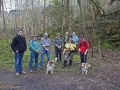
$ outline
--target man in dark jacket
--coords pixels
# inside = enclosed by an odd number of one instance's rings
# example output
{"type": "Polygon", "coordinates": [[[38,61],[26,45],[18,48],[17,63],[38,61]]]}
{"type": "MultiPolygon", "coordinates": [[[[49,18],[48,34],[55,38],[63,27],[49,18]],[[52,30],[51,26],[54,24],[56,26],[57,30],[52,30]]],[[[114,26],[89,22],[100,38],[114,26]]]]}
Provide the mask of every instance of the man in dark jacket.
{"type": "Polygon", "coordinates": [[[26,40],[24,36],[23,35],[23,30],[18,30],[18,34],[13,38],[11,45],[11,47],[15,54],[15,66],[16,76],[18,76],[21,72],[21,74],[25,74],[26,72],[23,71],[22,66],[22,62],[24,54],[24,53],[27,49],[26,40]]]}
{"type": "Polygon", "coordinates": [[[57,33],[56,38],[54,40],[55,52],[55,56],[56,56],[58,60],[56,61],[62,61],[62,55],[61,57],[62,53],[62,49],[63,39],[61,38],[59,33],[57,33]],[[59,60],[58,58],[59,55],[59,60]]]}

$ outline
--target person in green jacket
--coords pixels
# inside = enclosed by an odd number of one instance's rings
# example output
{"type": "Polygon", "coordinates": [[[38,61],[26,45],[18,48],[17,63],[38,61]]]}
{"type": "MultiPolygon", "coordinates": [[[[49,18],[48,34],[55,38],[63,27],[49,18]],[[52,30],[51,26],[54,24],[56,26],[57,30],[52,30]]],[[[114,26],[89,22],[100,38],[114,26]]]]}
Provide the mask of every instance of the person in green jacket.
{"type": "Polygon", "coordinates": [[[31,40],[29,45],[30,53],[30,62],[29,67],[31,73],[32,71],[32,67],[33,61],[35,58],[35,70],[37,70],[38,66],[38,60],[40,48],[40,42],[38,42],[38,37],[39,36],[35,35],[33,40],[31,40]]]}

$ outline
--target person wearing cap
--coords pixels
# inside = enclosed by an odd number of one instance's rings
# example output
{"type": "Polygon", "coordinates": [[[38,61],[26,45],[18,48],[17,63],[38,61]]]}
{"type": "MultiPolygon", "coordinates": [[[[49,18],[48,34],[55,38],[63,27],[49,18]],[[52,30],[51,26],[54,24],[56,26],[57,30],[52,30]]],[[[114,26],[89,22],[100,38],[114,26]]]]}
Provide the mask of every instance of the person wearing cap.
{"type": "Polygon", "coordinates": [[[70,33],[66,32],[64,37],[63,40],[64,46],[69,40],[69,34],[70,33]]]}
{"type": "Polygon", "coordinates": [[[85,39],[84,35],[82,35],[80,40],[78,44],[79,51],[80,53],[81,63],[86,63],[87,61],[87,57],[89,46],[89,42],[85,39]]]}
{"type": "Polygon", "coordinates": [[[73,61],[72,62],[73,58],[75,52],[76,44],[73,42],[72,37],[71,35],[69,38],[69,43],[68,41],[65,45],[64,51],[63,49],[64,59],[63,67],[66,67],[66,65],[69,58],[69,68],[71,66],[73,61]]]}
{"type": "Polygon", "coordinates": [[[55,52],[55,56],[57,57],[58,61],[62,61],[62,56],[61,58],[62,52],[62,47],[63,39],[61,38],[59,33],[57,33],[56,38],[54,40],[55,52]],[[58,57],[59,55],[59,59],[58,57]]]}
{"type": "Polygon", "coordinates": [[[20,74],[24,74],[27,72],[23,71],[22,63],[24,55],[24,53],[27,49],[26,39],[23,35],[23,30],[21,29],[19,29],[17,34],[13,39],[11,43],[11,47],[14,52],[15,56],[15,66],[16,76],[18,76],[20,74]]]}
{"type": "Polygon", "coordinates": [[[48,38],[48,33],[45,33],[43,38],[41,38],[41,44],[42,48],[41,52],[40,65],[42,68],[44,61],[43,59],[45,54],[47,55],[48,62],[50,59],[50,48],[49,48],[51,44],[50,38],[48,38]]]}
{"type": "Polygon", "coordinates": [[[33,66],[33,61],[35,58],[35,63],[34,67],[35,65],[35,70],[37,70],[38,66],[38,60],[40,48],[40,42],[38,40],[38,36],[36,34],[33,39],[34,40],[31,40],[29,44],[30,54],[30,59],[29,68],[31,73],[33,71],[32,64],[33,66]]]}

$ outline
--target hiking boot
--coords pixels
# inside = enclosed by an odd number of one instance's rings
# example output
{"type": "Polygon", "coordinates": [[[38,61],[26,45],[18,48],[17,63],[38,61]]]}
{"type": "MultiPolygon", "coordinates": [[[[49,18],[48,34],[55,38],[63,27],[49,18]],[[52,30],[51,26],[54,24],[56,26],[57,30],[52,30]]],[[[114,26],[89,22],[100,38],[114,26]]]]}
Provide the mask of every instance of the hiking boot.
{"type": "Polygon", "coordinates": [[[19,73],[17,71],[16,76],[19,76],[19,73]]]}
{"type": "Polygon", "coordinates": [[[21,71],[20,74],[26,74],[26,72],[25,71],[21,71]]]}
{"type": "Polygon", "coordinates": [[[63,67],[66,67],[67,61],[68,60],[64,60],[63,67]]]}
{"type": "Polygon", "coordinates": [[[69,60],[69,66],[73,65],[72,64],[72,60],[69,60]]]}

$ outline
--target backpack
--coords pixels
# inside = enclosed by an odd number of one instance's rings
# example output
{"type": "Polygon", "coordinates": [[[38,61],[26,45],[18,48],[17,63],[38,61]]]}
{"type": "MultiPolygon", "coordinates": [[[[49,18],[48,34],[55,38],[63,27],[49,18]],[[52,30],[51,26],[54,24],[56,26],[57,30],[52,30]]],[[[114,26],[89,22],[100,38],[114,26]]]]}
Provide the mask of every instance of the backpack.
{"type": "Polygon", "coordinates": [[[88,46],[87,45],[85,40],[84,43],[83,41],[84,45],[82,45],[82,42],[81,43],[80,41],[80,46],[88,46]]]}
{"type": "MultiPolygon", "coordinates": [[[[13,39],[12,42],[10,44],[11,49],[14,51],[14,50],[13,47],[14,49],[13,43],[13,39]]],[[[16,38],[18,38],[18,36],[13,37],[16,38]]]]}
{"type": "MultiPolygon", "coordinates": [[[[32,51],[34,50],[29,46],[29,50],[32,51]]],[[[34,39],[33,41],[32,39],[32,45],[33,43],[34,39]]]]}

